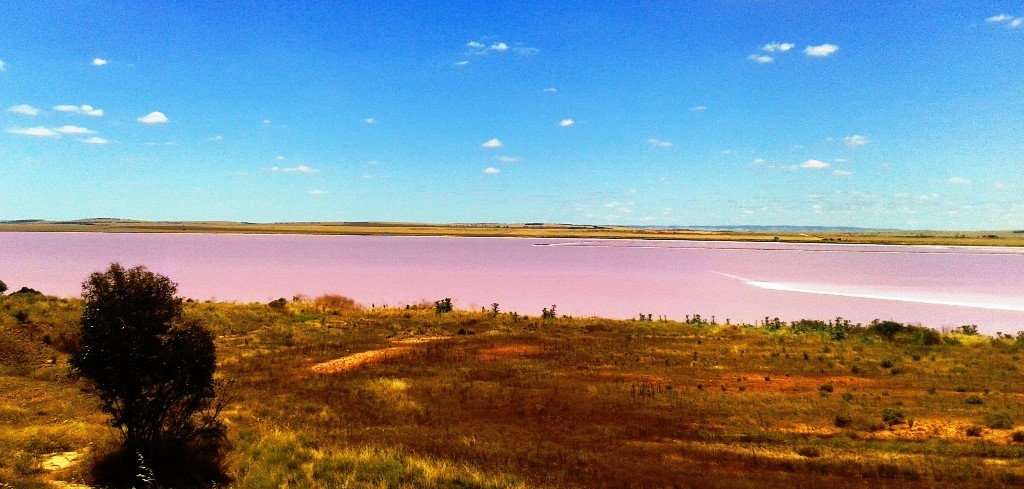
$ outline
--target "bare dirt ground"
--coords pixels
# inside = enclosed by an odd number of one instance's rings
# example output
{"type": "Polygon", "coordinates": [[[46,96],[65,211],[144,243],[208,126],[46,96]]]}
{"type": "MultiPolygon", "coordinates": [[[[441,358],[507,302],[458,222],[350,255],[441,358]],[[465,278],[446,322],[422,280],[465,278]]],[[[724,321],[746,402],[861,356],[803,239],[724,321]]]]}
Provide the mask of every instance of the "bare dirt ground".
{"type": "Polygon", "coordinates": [[[311,366],[310,371],[317,374],[334,374],[349,371],[361,366],[380,362],[387,359],[405,355],[412,351],[414,345],[447,339],[447,336],[427,336],[423,337],[413,337],[392,341],[396,346],[361,352],[311,366]]]}

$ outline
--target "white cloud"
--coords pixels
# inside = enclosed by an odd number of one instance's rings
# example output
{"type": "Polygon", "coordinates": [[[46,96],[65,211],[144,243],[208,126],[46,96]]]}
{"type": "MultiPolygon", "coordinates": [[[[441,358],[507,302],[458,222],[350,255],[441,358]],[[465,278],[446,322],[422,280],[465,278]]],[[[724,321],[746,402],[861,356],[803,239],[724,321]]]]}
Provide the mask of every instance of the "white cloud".
{"type": "Polygon", "coordinates": [[[556,93],[557,91],[557,89],[553,87],[547,87],[549,88],[545,88],[541,91],[544,93],[556,93]]]}
{"type": "Polygon", "coordinates": [[[853,175],[852,172],[845,170],[839,170],[837,169],[832,172],[833,175],[843,177],[849,177],[853,175]]]}
{"type": "Polygon", "coordinates": [[[137,118],[138,121],[144,124],[160,124],[167,123],[168,119],[164,113],[158,111],[154,111],[144,116],[137,118]]]}
{"type": "Polygon", "coordinates": [[[94,58],[91,64],[94,66],[102,66],[108,64],[108,62],[106,59],[98,58],[94,58]]]}
{"type": "Polygon", "coordinates": [[[703,112],[707,110],[707,107],[702,105],[700,105],[691,108],[691,111],[696,112],[703,112]]]}
{"type": "Polygon", "coordinates": [[[4,71],[6,67],[6,63],[1,59],[0,60],[0,71],[4,71]]]}
{"type": "Polygon", "coordinates": [[[986,18],[986,22],[993,23],[1000,23],[1006,21],[1012,20],[1013,17],[1006,14],[1001,14],[986,18]]]}
{"type": "Polygon", "coordinates": [[[309,192],[310,195],[317,196],[327,195],[329,192],[318,189],[314,189],[309,192]]]}
{"type": "Polygon", "coordinates": [[[827,168],[831,165],[829,163],[814,159],[810,159],[801,164],[800,167],[806,169],[822,169],[827,168]]]}
{"type": "Polygon", "coordinates": [[[376,119],[371,117],[372,118],[368,118],[364,119],[364,123],[370,125],[376,124],[377,122],[377,120],[376,119]]]}
{"type": "Polygon", "coordinates": [[[467,60],[462,60],[455,63],[453,63],[457,66],[466,66],[471,63],[467,60]]]}
{"type": "Polygon", "coordinates": [[[485,48],[485,44],[475,41],[470,41],[466,43],[466,46],[473,49],[481,49],[485,48]]]}
{"type": "Polygon", "coordinates": [[[754,166],[760,165],[764,165],[766,162],[766,160],[762,158],[757,158],[751,161],[751,165],[756,165],[754,166]]]}
{"type": "Polygon", "coordinates": [[[109,140],[101,137],[94,137],[96,136],[85,139],[80,139],[84,143],[96,145],[104,145],[109,143],[109,140]]]}
{"type": "Polygon", "coordinates": [[[24,128],[16,128],[8,130],[9,133],[13,134],[38,137],[60,137],[59,133],[45,127],[37,126],[38,127],[24,128]]]}
{"type": "Polygon", "coordinates": [[[673,144],[668,141],[663,141],[653,138],[649,138],[647,141],[648,144],[654,147],[661,148],[670,148],[673,144]]]}
{"type": "Polygon", "coordinates": [[[22,104],[20,105],[12,106],[8,108],[8,111],[14,113],[27,116],[35,116],[39,114],[40,110],[36,108],[26,104],[22,104]]]}
{"type": "Polygon", "coordinates": [[[286,157],[282,155],[277,155],[276,158],[276,160],[281,161],[285,161],[286,159],[286,157]]]}
{"type": "Polygon", "coordinates": [[[761,49],[766,52],[785,52],[790,50],[796,46],[792,43],[781,43],[773,42],[762,46],[761,49]]]}
{"type": "Polygon", "coordinates": [[[961,177],[953,177],[948,180],[948,183],[955,185],[967,185],[971,183],[971,180],[961,177]]]}
{"type": "Polygon", "coordinates": [[[262,121],[263,125],[267,126],[271,124],[272,122],[272,121],[268,119],[265,119],[262,121]]]}
{"type": "Polygon", "coordinates": [[[318,173],[319,170],[309,167],[305,165],[300,165],[296,167],[280,167],[274,166],[269,170],[273,172],[284,173],[294,173],[311,174],[318,173]]]}
{"type": "Polygon", "coordinates": [[[505,163],[515,163],[521,160],[517,157],[505,156],[497,156],[495,159],[500,162],[505,163]]]}
{"type": "Polygon", "coordinates": [[[72,105],[59,105],[54,107],[54,110],[62,112],[80,114],[98,117],[104,116],[104,111],[89,105],[74,106],[72,105]]]}
{"type": "Polygon", "coordinates": [[[771,63],[775,60],[771,56],[763,55],[759,55],[753,54],[748,56],[748,59],[757,63],[762,64],[766,64],[771,63]]]}
{"type": "Polygon", "coordinates": [[[823,44],[815,46],[807,46],[804,51],[807,56],[816,57],[826,57],[833,54],[839,50],[838,46],[831,44],[823,44]]]}
{"type": "Polygon", "coordinates": [[[56,129],[58,132],[69,135],[75,135],[94,134],[95,132],[83,127],[76,126],[70,125],[66,125],[56,129]]]}
{"type": "Polygon", "coordinates": [[[221,135],[216,135],[214,136],[207,139],[206,140],[214,142],[221,141],[225,138],[221,135]]]}
{"type": "Polygon", "coordinates": [[[1021,27],[1024,23],[1024,18],[1016,18],[1010,22],[1010,27],[1012,28],[1016,28],[1021,27]]]}
{"type": "Polygon", "coordinates": [[[499,148],[503,146],[502,142],[498,138],[493,138],[481,144],[481,147],[488,148],[499,148]]]}
{"type": "Polygon", "coordinates": [[[503,52],[508,50],[510,48],[509,47],[506,43],[502,42],[497,42],[499,43],[492,44],[489,48],[490,50],[503,52]]]}
{"type": "Polygon", "coordinates": [[[576,122],[572,119],[564,119],[559,122],[559,126],[562,127],[567,127],[572,125],[576,122]]]}
{"type": "Polygon", "coordinates": [[[844,143],[848,148],[852,149],[856,149],[862,147],[866,145],[870,142],[869,138],[861,135],[853,135],[844,137],[844,143]]]}
{"type": "Polygon", "coordinates": [[[500,170],[494,167],[489,167],[485,169],[484,168],[483,173],[490,175],[494,175],[500,173],[500,170]]]}

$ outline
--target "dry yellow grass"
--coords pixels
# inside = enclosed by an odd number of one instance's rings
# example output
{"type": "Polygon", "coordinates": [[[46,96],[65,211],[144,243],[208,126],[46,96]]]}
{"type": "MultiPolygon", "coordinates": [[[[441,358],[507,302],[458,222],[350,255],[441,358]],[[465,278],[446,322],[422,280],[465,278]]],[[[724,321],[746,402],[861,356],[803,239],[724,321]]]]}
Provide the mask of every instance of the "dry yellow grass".
{"type": "MultiPolygon", "coordinates": [[[[887,339],[864,327],[837,336],[830,326],[817,331],[666,322],[559,318],[553,319],[461,311],[443,314],[413,309],[326,310],[312,300],[283,306],[189,303],[188,315],[206,322],[218,335],[219,377],[234,382],[231,408],[224,413],[231,445],[226,464],[236,487],[757,487],[1016,487],[1024,481],[1024,371],[1019,367],[1024,340],[955,334],[929,336],[909,328],[887,339]],[[315,366],[364,356],[375,360],[314,374],[315,366]],[[890,411],[902,417],[887,427],[882,414],[890,411]],[[379,355],[397,347],[401,354],[379,355]]],[[[10,340],[0,350],[0,484],[41,488],[54,481],[88,483],[89,447],[109,444],[112,435],[85,384],[66,375],[65,354],[41,339],[75,326],[74,301],[0,299],[0,333],[10,340]],[[46,472],[41,464],[54,454],[72,451],[83,454],[72,467],[46,472]],[[18,325],[9,314],[29,307],[32,323],[18,325]],[[24,358],[37,358],[38,367],[21,368],[24,358]]]]}

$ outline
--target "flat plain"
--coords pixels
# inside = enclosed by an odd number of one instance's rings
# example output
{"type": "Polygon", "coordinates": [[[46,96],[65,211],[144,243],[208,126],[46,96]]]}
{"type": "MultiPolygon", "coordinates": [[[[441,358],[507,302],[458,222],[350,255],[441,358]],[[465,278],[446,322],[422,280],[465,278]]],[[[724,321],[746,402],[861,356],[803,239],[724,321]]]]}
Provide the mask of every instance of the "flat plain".
{"type": "Polygon", "coordinates": [[[737,230],[674,229],[534,223],[530,224],[429,224],[374,222],[315,222],[255,223],[207,221],[138,221],[118,219],[86,219],[73,221],[55,221],[29,220],[0,222],[0,231],[81,232],[192,233],[273,234],[424,236],[521,237],[538,238],[615,239],[651,239],[668,240],[821,243],[969,246],[1024,246],[1024,230],[1011,230],[958,232],[954,231],[939,231],[853,230],[849,231],[737,230]]]}

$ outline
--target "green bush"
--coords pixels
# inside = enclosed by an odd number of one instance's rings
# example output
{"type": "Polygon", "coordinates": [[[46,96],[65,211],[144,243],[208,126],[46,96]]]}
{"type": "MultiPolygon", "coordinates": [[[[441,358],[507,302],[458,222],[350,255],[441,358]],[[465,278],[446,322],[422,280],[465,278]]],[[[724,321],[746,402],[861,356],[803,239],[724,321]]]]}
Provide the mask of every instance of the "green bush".
{"type": "Polygon", "coordinates": [[[852,423],[852,418],[849,414],[841,413],[836,415],[834,422],[835,426],[839,428],[844,428],[850,426],[852,423]]]}
{"type": "Polygon", "coordinates": [[[903,411],[897,408],[893,408],[884,408],[882,412],[882,418],[884,423],[888,426],[892,426],[903,423],[905,419],[905,416],[903,411]]]}
{"type": "Polygon", "coordinates": [[[1012,429],[1014,425],[1012,417],[1006,413],[991,413],[985,419],[985,425],[992,429],[1012,429]]]}
{"type": "Polygon", "coordinates": [[[970,405],[981,405],[985,403],[982,398],[976,395],[972,395],[965,398],[964,403],[970,405]]]}

